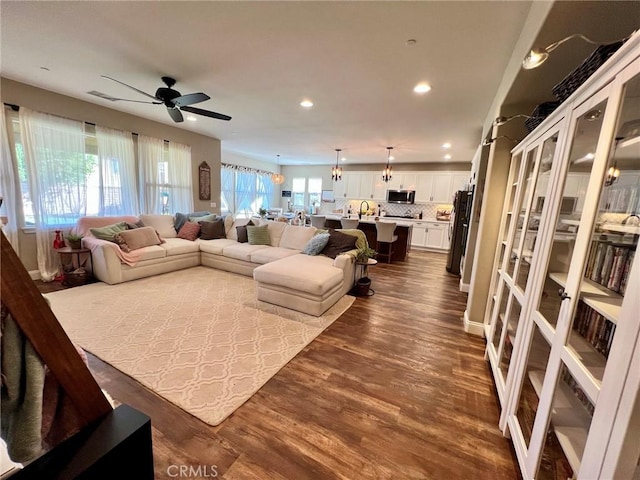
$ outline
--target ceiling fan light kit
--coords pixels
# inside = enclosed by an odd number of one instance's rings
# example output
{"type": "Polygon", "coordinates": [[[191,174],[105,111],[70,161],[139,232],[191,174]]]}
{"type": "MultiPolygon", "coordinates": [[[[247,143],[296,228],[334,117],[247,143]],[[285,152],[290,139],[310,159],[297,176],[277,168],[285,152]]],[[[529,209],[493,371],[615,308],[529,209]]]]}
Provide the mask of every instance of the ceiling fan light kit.
{"type": "Polygon", "coordinates": [[[178,91],[172,88],[176,82],[174,78],[166,76],[160,78],[167,87],[161,87],[156,90],[155,95],[150,94],[118,80],[102,74],[102,77],[125,86],[140,94],[152,99],[152,101],[143,101],[126,99],[113,97],[103,93],[93,91],[89,93],[111,101],[126,101],[140,103],[147,103],[157,105],[164,104],[168,113],[175,123],[183,122],[184,118],[181,111],[183,111],[216,119],[227,121],[232,120],[230,116],[207,110],[190,106],[210,99],[209,96],[201,92],[183,95],[178,91]]]}

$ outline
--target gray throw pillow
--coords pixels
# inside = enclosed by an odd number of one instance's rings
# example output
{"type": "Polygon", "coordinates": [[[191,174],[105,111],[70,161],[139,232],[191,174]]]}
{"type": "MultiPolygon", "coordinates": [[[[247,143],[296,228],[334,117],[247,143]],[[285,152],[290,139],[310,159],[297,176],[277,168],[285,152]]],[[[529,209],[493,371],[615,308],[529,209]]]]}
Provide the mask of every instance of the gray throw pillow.
{"type": "Polygon", "coordinates": [[[226,238],[224,224],[224,217],[219,217],[212,221],[200,221],[198,222],[201,228],[200,235],[200,240],[208,240],[226,238]]]}
{"type": "Polygon", "coordinates": [[[212,214],[207,211],[201,211],[199,212],[194,212],[186,214],[182,213],[176,213],[174,219],[174,227],[177,233],[179,232],[185,222],[189,221],[189,217],[201,217],[212,214]]]}
{"type": "Polygon", "coordinates": [[[247,243],[248,239],[247,226],[253,226],[253,223],[250,219],[249,222],[245,225],[236,227],[238,242],[241,243],[247,243]]]}

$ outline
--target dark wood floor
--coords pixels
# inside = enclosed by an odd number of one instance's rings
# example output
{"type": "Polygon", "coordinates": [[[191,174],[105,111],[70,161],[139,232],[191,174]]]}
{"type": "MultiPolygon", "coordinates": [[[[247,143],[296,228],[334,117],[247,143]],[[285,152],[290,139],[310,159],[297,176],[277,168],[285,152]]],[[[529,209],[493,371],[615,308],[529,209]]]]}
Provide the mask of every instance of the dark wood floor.
{"type": "Polygon", "coordinates": [[[101,386],[119,402],[128,403],[152,418],[156,479],[174,478],[180,466],[192,467],[192,478],[214,477],[233,479],[488,479],[520,479],[514,452],[497,427],[499,411],[488,364],[483,360],[484,340],[464,333],[461,320],[467,295],[458,291],[458,278],[445,273],[445,255],[425,252],[412,252],[407,263],[381,264],[368,269],[376,295],[357,299],[352,307],[298,355],[220,426],[210,427],[152,393],[92,355],[89,364],[101,386]]]}

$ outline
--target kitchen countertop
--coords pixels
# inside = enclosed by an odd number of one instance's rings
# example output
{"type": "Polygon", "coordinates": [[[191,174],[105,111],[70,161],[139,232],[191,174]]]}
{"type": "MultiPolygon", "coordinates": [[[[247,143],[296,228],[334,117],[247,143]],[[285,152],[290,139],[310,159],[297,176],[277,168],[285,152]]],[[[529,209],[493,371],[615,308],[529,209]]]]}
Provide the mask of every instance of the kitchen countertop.
{"type": "MultiPolygon", "coordinates": [[[[417,219],[400,217],[386,216],[383,217],[379,217],[380,221],[385,222],[395,222],[399,226],[404,226],[409,227],[413,225],[418,222],[436,222],[446,224],[450,222],[447,220],[437,220],[434,218],[429,218],[417,219]]],[[[375,216],[363,216],[360,220],[361,223],[375,224],[375,216]]],[[[338,214],[326,214],[326,219],[336,220],[338,221],[345,216],[338,214]]],[[[357,216],[352,214],[352,218],[356,218],[357,216]]]]}

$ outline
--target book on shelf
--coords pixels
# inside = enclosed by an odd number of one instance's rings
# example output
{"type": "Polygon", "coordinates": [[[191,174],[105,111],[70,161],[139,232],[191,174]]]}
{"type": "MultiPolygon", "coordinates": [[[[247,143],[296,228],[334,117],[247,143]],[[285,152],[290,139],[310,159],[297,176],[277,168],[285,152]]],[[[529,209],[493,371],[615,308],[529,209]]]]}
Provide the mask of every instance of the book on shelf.
{"type": "Polygon", "coordinates": [[[624,292],[630,269],[633,262],[636,246],[633,244],[614,243],[613,241],[600,239],[592,242],[587,258],[585,270],[585,277],[615,292],[624,294],[624,292]]]}
{"type": "Polygon", "coordinates": [[[584,303],[580,302],[577,309],[573,325],[573,330],[585,340],[598,352],[606,358],[608,358],[612,341],[615,334],[615,324],[584,303]]]}

